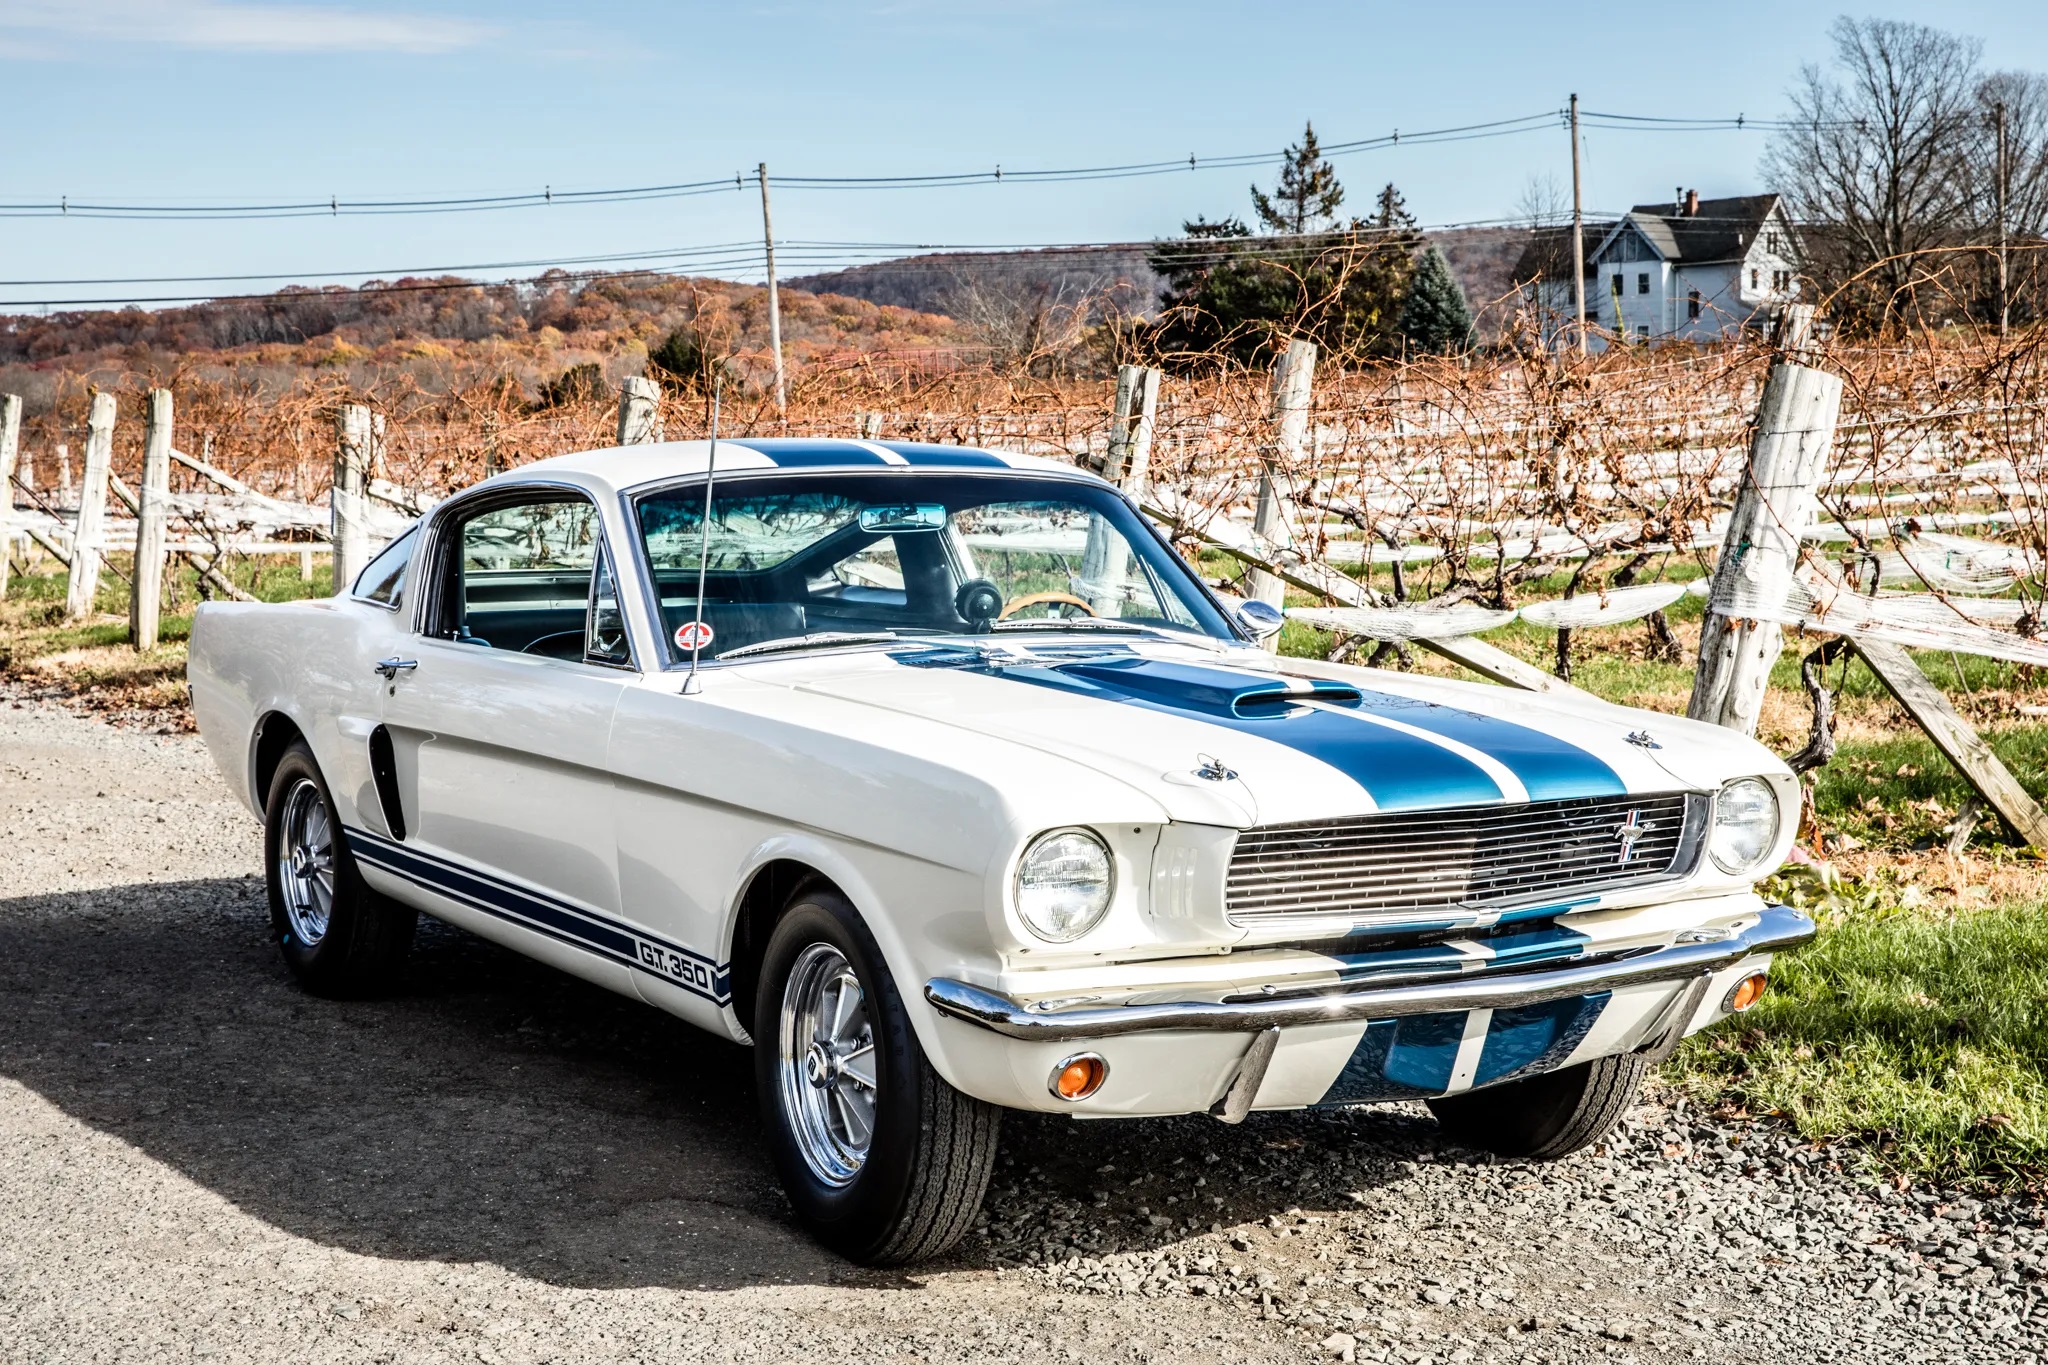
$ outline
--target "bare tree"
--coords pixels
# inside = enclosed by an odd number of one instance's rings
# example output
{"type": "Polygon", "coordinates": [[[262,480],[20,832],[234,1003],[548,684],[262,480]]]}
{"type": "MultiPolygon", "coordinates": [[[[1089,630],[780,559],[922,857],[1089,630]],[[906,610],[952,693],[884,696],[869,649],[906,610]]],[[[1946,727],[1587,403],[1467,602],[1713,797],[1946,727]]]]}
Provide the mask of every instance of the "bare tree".
{"type": "Polygon", "coordinates": [[[1972,218],[1970,179],[1957,164],[1981,138],[1979,42],[1913,23],[1842,17],[1832,27],[1835,55],[1831,73],[1808,64],[1791,94],[1790,127],[1776,134],[1762,164],[1765,177],[1785,194],[1795,218],[1807,224],[1807,251],[1824,291],[1836,292],[1836,312],[1882,326],[1896,320],[1912,302],[1929,252],[1958,242],[1958,229],[1972,218]]]}
{"type": "Polygon", "coordinates": [[[1545,172],[1528,176],[1516,201],[1514,217],[1518,223],[1537,228],[1569,222],[1571,212],[1571,201],[1568,191],[1553,173],[1545,172]]]}
{"type": "Polygon", "coordinates": [[[946,297],[946,311],[960,321],[969,336],[988,351],[991,364],[1001,373],[1047,377],[1070,370],[1074,354],[1083,341],[1098,292],[1064,280],[997,280],[967,271],[956,271],[946,297]]]}

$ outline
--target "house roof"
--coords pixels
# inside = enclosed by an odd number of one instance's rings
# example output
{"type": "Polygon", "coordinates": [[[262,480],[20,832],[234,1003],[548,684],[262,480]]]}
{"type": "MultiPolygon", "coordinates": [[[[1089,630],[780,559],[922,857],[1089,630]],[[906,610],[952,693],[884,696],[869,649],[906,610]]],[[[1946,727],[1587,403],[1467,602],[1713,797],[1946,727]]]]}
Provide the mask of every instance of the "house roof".
{"type": "MultiPolygon", "coordinates": [[[[1667,204],[1637,205],[1622,219],[1585,222],[1586,270],[1590,274],[1599,255],[1622,227],[1633,227],[1665,262],[1684,265],[1741,260],[1781,201],[1779,194],[1700,199],[1697,214],[1687,214],[1667,204]]],[[[1571,228],[1566,225],[1533,228],[1514,269],[1518,281],[1570,277],[1571,228]]],[[[1795,255],[1799,247],[1795,234],[1788,241],[1795,255]]]]}
{"type": "Polygon", "coordinates": [[[1688,214],[1668,204],[1637,205],[1631,210],[1627,221],[1634,225],[1666,261],[1676,264],[1700,264],[1733,260],[1743,257],[1765,223],[1779,206],[1780,195],[1770,194],[1699,200],[1697,214],[1688,214]]]}

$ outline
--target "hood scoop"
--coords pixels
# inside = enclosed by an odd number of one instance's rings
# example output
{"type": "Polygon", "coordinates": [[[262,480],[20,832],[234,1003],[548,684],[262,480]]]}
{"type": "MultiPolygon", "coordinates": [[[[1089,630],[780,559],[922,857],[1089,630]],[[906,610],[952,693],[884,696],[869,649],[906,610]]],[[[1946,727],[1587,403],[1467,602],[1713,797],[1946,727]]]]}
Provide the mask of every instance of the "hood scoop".
{"type": "Polygon", "coordinates": [[[1061,675],[1129,696],[1214,715],[1252,719],[1288,715],[1299,703],[1315,701],[1345,705],[1359,705],[1363,696],[1358,688],[1330,680],[1244,673],[1234,670],[1137,657],[1060,664],[1054,670],[1061,675]]]}

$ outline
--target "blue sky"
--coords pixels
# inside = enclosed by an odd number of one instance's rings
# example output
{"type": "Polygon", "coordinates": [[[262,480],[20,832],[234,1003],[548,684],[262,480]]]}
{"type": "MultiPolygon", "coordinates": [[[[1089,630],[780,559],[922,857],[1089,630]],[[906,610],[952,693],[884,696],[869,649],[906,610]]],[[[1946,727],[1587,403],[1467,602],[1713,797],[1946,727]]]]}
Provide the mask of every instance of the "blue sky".
{"type": "MultiPolygon", "coordinates": [[[[772,175],[862,175],[1087,165],[1277,150],[1311,118],[1327,142],[1555,111],[1575,89],[1588,108],[1643,114],[1773,116],[1801,62],[1825,60],[1832,7],[1730,0],[1717,7],[1494,4],[1213,3],[1209,0],[872,0],[606,4],[247,0],[0,0],[0,75],[13,135],[0,146],[0,199],[181,203],[488,194],[706,179],[769,163],[772,175]]],[[[270,272],[349,282],[369,271],[656,250],[759,238],[759,202],[747,190],[652,202],[462,214],[182,223],[0,217],[0,278],[18,280],[270,272]]],[[[990,185],[915,192],[778,190],[777,237],[795,242],[1050,243],[1155,237],[1195,214],[1241,213],[1261,167],[1092,183],[990,185]]],[[[1513,137],[1356,153],[1337,162],[1359,210],[1390,179],[1425,224],[1510,217],[1533,175],[1569,186],[1568,138],[1548,127],[1513,137]]],[[[1666,199],[1679,184],[1709,195],[1757,191],[1758,133],[1642,134],[1595,130],[1585,141],[1588,208],[1666,199]]],[[[1989,65],[2048,69],[2048,18],[2036,3],[1954,0],[1880,10],[1983,38],[1989,65]]],[[[0,300],[248,289],[190,286],[0,286],[0,300]]]]}

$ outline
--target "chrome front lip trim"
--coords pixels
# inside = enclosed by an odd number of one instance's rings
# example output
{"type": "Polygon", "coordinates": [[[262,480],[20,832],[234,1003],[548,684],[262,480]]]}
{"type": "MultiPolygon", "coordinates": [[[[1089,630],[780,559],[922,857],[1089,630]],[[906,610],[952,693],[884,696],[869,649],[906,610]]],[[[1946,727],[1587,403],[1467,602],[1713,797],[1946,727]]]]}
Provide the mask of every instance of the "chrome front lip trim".
{"type": "Polygon", "coordinates": [[[1626,986],[1701,978],[1753,955],[1791,949],[1812,939],[1816,925],[1796,909],[1774,904],[1763,909],[1757,923],[1746,930],[1701,942],[1684,942],[1632,956],[1543,971],[1470,975],[1447,981],[1398,986],[1371,985],[1312,994],[1226,1002],[1198,1000],[1040,1011],[1001,993],[948,978],[933,979],[926,984],[925,997],[939,1012],[1009,1037],[1032,1041],[1063,1041],[1167,1030],[1246,1031],[1489,1008],[1511,1008],[1626,986]]]}

